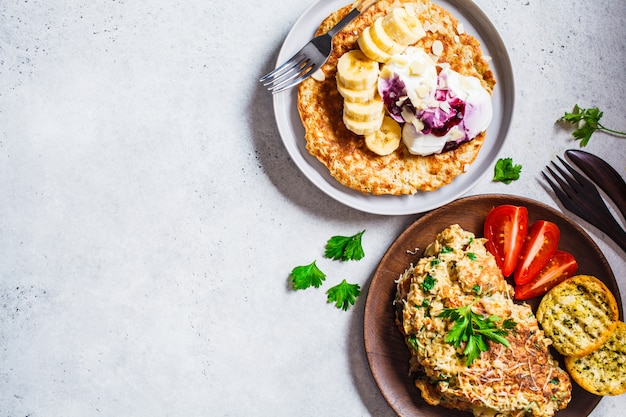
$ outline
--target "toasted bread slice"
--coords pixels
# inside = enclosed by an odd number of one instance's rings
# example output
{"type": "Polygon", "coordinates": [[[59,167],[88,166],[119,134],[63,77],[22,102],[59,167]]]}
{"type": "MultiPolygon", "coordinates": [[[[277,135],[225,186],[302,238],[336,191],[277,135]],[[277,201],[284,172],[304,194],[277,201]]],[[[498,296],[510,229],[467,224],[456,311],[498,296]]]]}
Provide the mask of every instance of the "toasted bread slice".
{"type": "Polygon", "coordinates": [[[619,321],[616,329],[606,342],[599,348],[593,352],[583,357],[565,357],[565,365],[571,376],[582,388],[594,394],[603,396],[608,395],[617,395],[626,393],[626,352],[626,323],[619,321]]]}
{"type": "Polygon", "coordinates": [[[565,356],[579,357],[589,354],[601,346],[612,334],[617,326],[618,316],[618,308],[615,298],[605,284],[595,277],[586,275],[578,275],[567,280],[551,289],[543,298],[538,308],[536,315],[546,335],[553,341],[553,345],[557,351],[565,356]]]}

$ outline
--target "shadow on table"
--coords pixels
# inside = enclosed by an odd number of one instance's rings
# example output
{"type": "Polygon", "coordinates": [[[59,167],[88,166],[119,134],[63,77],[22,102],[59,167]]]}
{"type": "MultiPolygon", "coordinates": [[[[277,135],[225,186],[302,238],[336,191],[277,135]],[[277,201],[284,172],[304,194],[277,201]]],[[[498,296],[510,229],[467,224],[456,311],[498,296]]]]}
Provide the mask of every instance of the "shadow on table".
{"type": "Polygon", "coordinates": [[[362,294],[359,298],[359,302],[354,306],[355,311],[351,318],[351,322],[348,337],[349,337],[348,350],[347,354],[349,358],[352,378],[365,407],[369,410],[370,414],[381,417],[392,417],[397,415],[387,403],[377,386],[370,371],[368,362],[365,350],[363,329],[365,301],[369,290],[370,278],[362,290],[362,294]]]}
{"type": "MultiPolygon", "coordinates": [[[[374,218],[378,216],[358,211],[339,202],[330,197],[314,185],[299,169],[291,158],[281,139],[275,120],[273,105],[272,94],[258,82],[256,87],[252,91],[245,113],[249,115],[248,122],[253,133],[252,139],[256,157],[263,171],[268,177],[274,186],[287,198],[295,204],[311,211],[316,215],[335,219],[348,217],[352,220],[363,220],[363,218],[374,218]]],[[[269,56],[259,74],[264,74],[273,68],[276,56],[269,56]]]]}
{"type": "MultiPolygon", "coordinates": [[[[351,222],[362,222],[379,219],[381,216],[359,211],[334,200],[319,189],[302,173],[291,158],[281,139],[275,120],[272,95],[258,82],[247,103],[248,122],[253,133],[252,139],[256,157],[263,171],[279,192],[295,204],[317,216],[332,219],[344,219],[351,222]]],[[[348,338],[348,354],[353,382],[361,399],[372,416],[391,417],[397,415],[389,406],[380,392],[370,372],[364,346],[363,329],[364,306],[372,274],[363,285],[362,294],[353,308],[348,338]]],[[[264,74],[273,68],[277,56],[269,56],[260,73],[264,74]]],[[[404,225],[399,226],[401,231],[415,219],[410,216],[403,219],[404,225]]]]}

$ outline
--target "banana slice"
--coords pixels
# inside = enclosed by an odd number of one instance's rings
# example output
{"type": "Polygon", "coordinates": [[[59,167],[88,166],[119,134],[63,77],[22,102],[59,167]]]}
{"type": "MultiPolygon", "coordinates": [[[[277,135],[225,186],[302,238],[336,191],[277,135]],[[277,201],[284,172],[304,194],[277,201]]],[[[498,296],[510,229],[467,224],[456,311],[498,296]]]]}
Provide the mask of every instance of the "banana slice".
{"type": "Polygon", "coordinates": [[[371,30],[372,26],[369,26],[363,31],[357,40],[357,42],[362,52],[369,58],[373,60],[381,63],[385,63],[391,59],[391,55],[380,48],[373,39],[371,34],[371,30]]]}
{"type": "Polygon", "coordinates": [[[379,72],[379,63],[367,57],[362,51],[356,50],[352,50],[343,54],[339,59],[337,65],[337,80],[345,87],[356,90],[361,90],[371,88],[377,83],[379,72]]]}
{"type": "Polygon", "coordinates": [[[400,124],[385,114],[380,128],[373,133],[365,134],[365,143],[368,149],[381,156],[388,155],[395,151],[400,145],[402,131],[400,124]]]}
{"type": "Polygon", "coordinates": [[[403,45],[411,45],[415,43],[426,34],[417,16],[408,13],[407,10],[401,7],[396,7],[382,19],[382,26],[386,33],[396,42],[403,45]]]}
{"type": "Polygon", "coordinates": [[[379,120],[384,112],[384,105],[382,99],[377,94],[373,100],[363,103],[359,103],[344,101],[344,115],[355,121],[362,121],[379,120]]]}
{"type": "Polygon", "coordinates": [[[398,43],[391,38],[385,31],[383,27],[383,21],[384,17],[379,17],[370,28],[370,35],[374,43],[383,51],[391,55],[403,53],[402,52],[406,49],[407,45],[403,45],[398,43]]]}
{"type": "Polygon", "coordinates": [[[340,94],[343,98],[345,102],[360,103],[364,103],[374,99],[377,89],[375,85],[369,88],[361,90],[356,90],[348,88],[342,84],[338,79],[337,81],[337,88],[340,94]]]}
{"type": "Polygon", "coordinates": [[[355,120],[348,115],[344,111],[343,117],[343,121],[347,129],[358,135],[364,135],[371,134],[375,132],[381,128],[382,123],[384,119],[384,113],[381,113],[379,118],[375,118],[370,120],[365,121],[361,121],[355,120]]]}

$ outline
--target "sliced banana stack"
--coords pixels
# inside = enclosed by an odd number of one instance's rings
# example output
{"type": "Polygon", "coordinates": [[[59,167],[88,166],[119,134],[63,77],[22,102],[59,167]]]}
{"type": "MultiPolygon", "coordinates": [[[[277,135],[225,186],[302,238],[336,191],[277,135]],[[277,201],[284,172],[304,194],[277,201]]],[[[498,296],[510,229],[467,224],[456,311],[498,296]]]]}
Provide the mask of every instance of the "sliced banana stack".
{"type": "Polygon", "coordinates": [[[403,7],[397,7],[392,9],[389,13],[377,19],[374,24],[368,27],[362,32],[357,41],[362,52],[371,59],[385,64],[390,59],[392,55],[401,53],[410,45],[414,44],[426,34],[417,16],[413,13],[408,11],[403,7]]]}
{"type": "Polygon", "coordinates": [[[399,123],[389,116],[385,115],[381,126],[377,131],[365,135],[365,143],[368,149],[381,156],[389,155],[399,147],[401,139],[402,129],[399,123]]]}
{"type": "Polygon", "coordinates": [[[364,54],[369,58],[373,60],[381,63],[385,63],[390,60],[392,55],[384,51],[374,39],[371,33],[371,28],[374,26],[370,26],[365,28],[357,40],[359,47],[364,54]]]}
{"type": "Polygon", "coordinates": [[[380,70],[379,63],[370,59],[362,52],[358,50],[352,50],[343,54],[339,59],[337,65],[337,83],[346,89],[361,91],[376,87],[380,70]]]}
{"type": "Polygon", "coordinates": [[[347,101],[354,103],[365,103],[369,101],[374,99],[377,91],[376,88],[369,88],[362,90],[357,90],[346,87],[337,79],[337,88],[341,96],[347,101]]]}
{"type": "Polygon", "coordinates": [[[343,121],[346,127],[355,134],[364,136],[366,146],[373,152],[382,156],[391,154],[400,146],[402,129],[399,123],[385,114],[384,104],[377,91],[377,86],[380,69],[379,64],[388,62],[393,55],[400,54],[409,46],[417,42],[421,37],[425,36],[425,32],[417,16],[402,7],[392,9],[390,13],[379,18],[362,32],[357,41],[360,49],[347,52],[339,58],[337,66],[337,88],[344,100],[343,121]]]}
{"type": "Polygon", "coordinates": [[[364,103],[353,103],[344,100],[343,119],[344,124],[349,130],[358,135],[365,135],[373,133],[380,129],[385,115],[384,105],[381,97],[377,93],[374,98],[368,102],[364,103]]]}
{"type": "Polygon", "coordinates": [[[358,135],[363,135],[375,132],[380,128],[383,121],[384,111],[384,104],[377,92],[377,86],[379,71],[379,63],[370,59],[361,50],[351,50],[340,57],[337,66],[337,89],[344,99],[343,120],[345,125],[349,130],[358,135]]]}

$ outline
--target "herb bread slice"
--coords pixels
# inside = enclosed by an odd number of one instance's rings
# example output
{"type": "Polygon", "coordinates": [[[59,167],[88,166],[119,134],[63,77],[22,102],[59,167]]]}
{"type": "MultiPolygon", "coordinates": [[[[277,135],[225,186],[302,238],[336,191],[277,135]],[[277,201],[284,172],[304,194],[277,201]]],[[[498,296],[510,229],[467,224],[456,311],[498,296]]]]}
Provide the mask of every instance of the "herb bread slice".
{"type": "Polygon", "coordinates": [[[597,395],[618,395],[626,392],[626,351],[626,323],[619,321],[616,329],[606,342],[599,348],[593,352],[583,357],[565,357],[565,363],[566,367],[571,376],[581,387],[590,392],[597,395]]]}
{"type": "Polygon", "coordinates": [[[614,296],[604,283],[595,277],[587,275],[577,275],[557,285],[544,296],[538,308],[536,316],[547,336],[552,340],[554,348],[564,356],[580,357],[588,354],[599,348],[613,333],[617,325],[618,317],[618,307],[614,296]]]}

